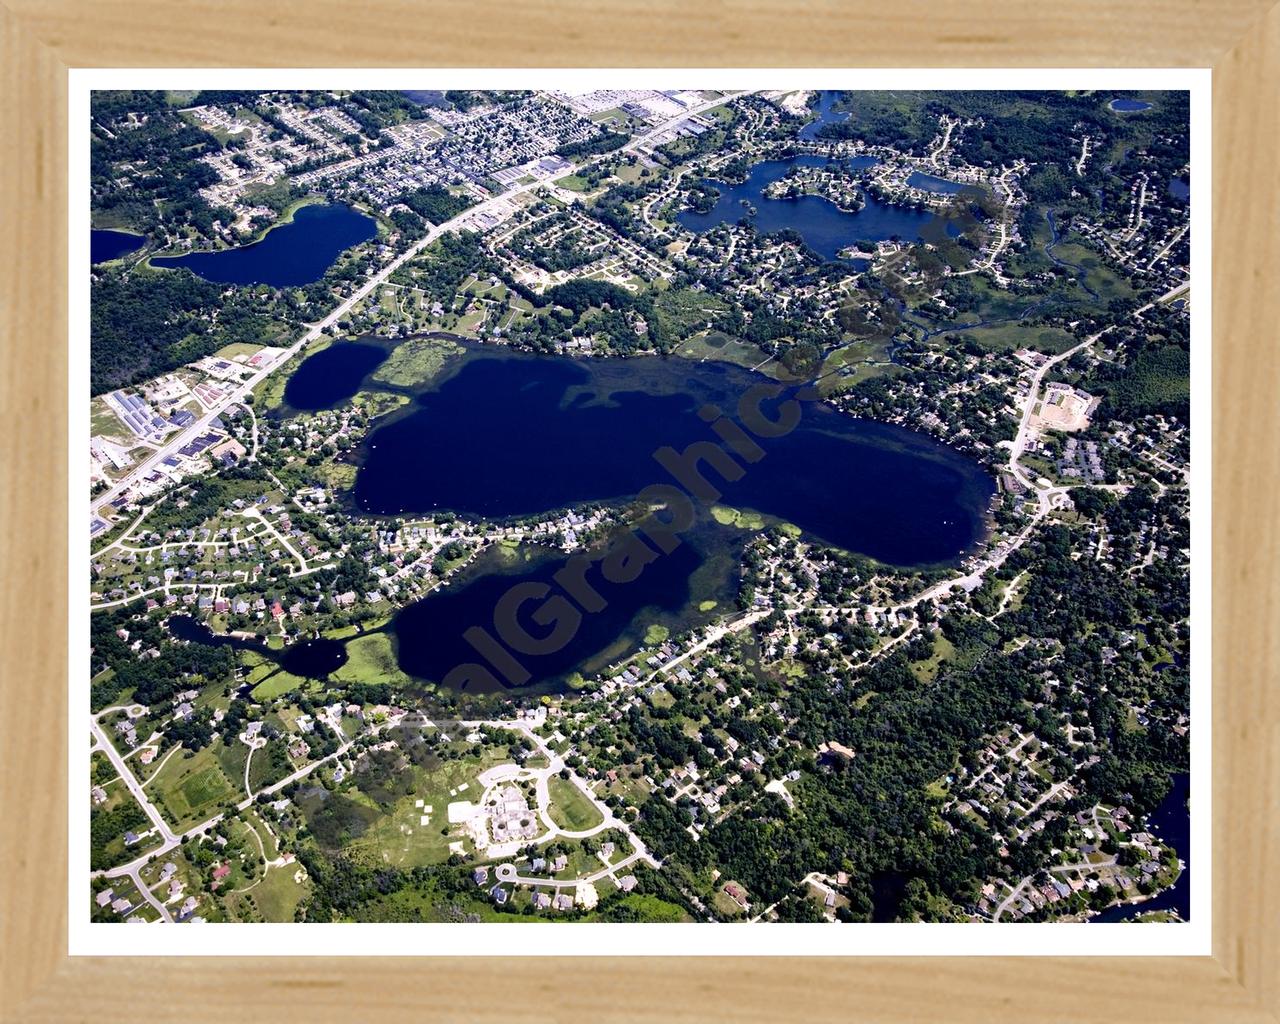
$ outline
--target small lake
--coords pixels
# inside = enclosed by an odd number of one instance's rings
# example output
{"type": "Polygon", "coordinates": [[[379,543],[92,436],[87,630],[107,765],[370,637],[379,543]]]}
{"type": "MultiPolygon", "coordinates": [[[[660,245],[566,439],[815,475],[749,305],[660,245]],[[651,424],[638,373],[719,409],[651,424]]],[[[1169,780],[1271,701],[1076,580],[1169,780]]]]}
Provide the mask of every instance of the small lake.
{"type": "Polygon", "coordinates": [[[1168,193],[1173,198],[1181,201],[1185,201],[1189,200],[1190,194],[1190,187],[1189,182],[1181,178],[1171,178],[1168,184],[1168,193]]]}
{"type": "Polygon", "coordinates": [[[228,646],[234,649],[251,651],[278,664],[284,672],[304,678],[323,678],[347,662],[345,646],[342,642],[325,638],[317,638],[292,644],[282,649],[271,648],[260,640],[214,633],[207,625],[188,614],[172,615],[166,621],[167,627],[176,638],[207,646],[228,646]]]}
{"type": "MultiPolygon", "coordinates": [[[[765,188],[784,177],[793,166],[822,167],[831,162],[824,156],[805,154],[788,159],[763,161],[752,166],[746,180],[740,184],[732,185],[712,179],[705,181],[721,193],[715,204],[706,214],[688,208],[677,214],[678,223],[699,234],[717,226],[736,223],[745,218],[760,232],[767,233],[790,229],[801,235],[805,243],[825,260],[837,260],[841,250],[860,241],[876,242],[893,239],[913,241],[923,239],[926,227],[937,219],[932,212],[901,205],[885,203],[866,193],[864,207],[856,212],[843,211],[826,198],[814,195],[774,199],[763,195],[765,188]]],[[[858,156],[840,162],[856,171],[872,166],[878,161],[872,156],[858,156]]]]}
{"type": "Polygon", "coordinates": [[[287,381],[283,399],[292,409],[308,411],[332,408],[354,395],[358,390],[363,379],[385,361],[388,354],[383,348],[367,343],[338,341],[304,359],[287,381]]]}
{"type": "Polygon", "coordinates": [[[145,236],[116,230],[94,229],[90,231],[91,253],[91,264],[96,265],[116,259],[141,247],[145,241],[145,236]]]}
{"type": "Polygon", "coordinates": [[[968,192],[981,193],[981,189],[974,185],[967,183],[958,182],[917,171],[913,171],[905,181],[908,186],[937,194],[953,195],[968,192]]]}
{"type": "Polygon", "coordinates": [[[1126,98],[1117,98],[1110,101],[1109,107],[1112,111],[1126,113],[1143,111],[1151,108],[1152,104],[1148,102],[1126,98]]]}
{"type": "Polygon", "coordinates": [[[374,219],[344,204],[302,206],[296,210],[290,222],[271,228],[260,241],[244,246],[217,251],[189,253],[181,256],[153,257],[150,264],[163,268],[185,268],[208,281],[239,285],[264,284],[274,287],[302,286],[318,281],[345,249],[375,237],[377,229],[374,219]]]}
{"type": "Polygon", "coordinates": [[[1130,920],[1137,916],[1159,910],[1174,911],[1183,922],[1191,920],[1190,899],[1191,856],[1189,796],[1190,792],[1190,773],[1183,772],[1174,774],[1170,791],[1149,818],[1148,831],[1175,850],[1183,865],[1183,869],[1173,886],[1142,902],[1114,906],[1088,919],[1090,923],[1112,923],[1130,920]]]}

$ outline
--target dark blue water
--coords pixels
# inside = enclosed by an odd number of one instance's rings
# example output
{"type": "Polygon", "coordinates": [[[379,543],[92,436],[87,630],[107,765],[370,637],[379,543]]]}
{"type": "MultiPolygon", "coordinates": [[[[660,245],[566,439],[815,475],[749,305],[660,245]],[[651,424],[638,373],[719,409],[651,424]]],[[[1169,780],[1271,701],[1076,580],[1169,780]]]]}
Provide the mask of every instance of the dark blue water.
{"type": "Polygon", "coordinates": [[[445,107],[444,93],[440,90],[402,90],[402,94],[411,101],[421,106],[436,107],[445,107]]]}
{"type": "Polygon", "coordinates": [[[214,282],[243,285],[262,284],[278,287],[307,285],[319,280],[343,251],[376,235],[376,221],[345,205],[305,205],[295,212],[292,221],[269,230],[262,240],[246,246],[213,252],[195,252],[177,257],[153,257],[151,265],[164,268],[186,268],[201,277],[214,282]]]}
{"type": "Polygon", "coordinates": [[[514,687],[536,688],[560,681],[576,670],[588,675],[604,670],[606,662],[638,646],[647,622],[671,624],[692,604],[691,579],[704,562],[696,543],[686,541],[669,554],[657,555],[631,580],[612,582],[604,575],[602,553],[594,553],[581,578],[605,604],[581,610],[555,578],[569,560],[565,555],[545,555],[532,567],[515,573],[488,572],[462,584],[440,590],[402,610],[391,623],[400,668],[410,675],[470,693],[489,693],[514,687]],[[532,654],[508,646],[510,623],[537,640],[552,637],[558,622],[542,614],[562,616],[564,635],[532,654]],[[476,627],[483,628],[494,641],[501,641],[511,659],[488,657],[488,641],[469,642],[464,634],[476,627]],[[504,597],[516,586],[535,588],[530,599],[516,606],[511,619],[499,611],[504,597]]]}
{"type": "Polygon", "coordinates": [[[871,922],[876,923],[890,923],[897,920],[899,908],[905,894],[905,889],[909,878],[903,873],[892,871],[874,873],[870,880],[872,895],[872,905],[871,922]]]}
{"type": "Polygon", "coordinates": [[[1168,192],[1171,197],[1183,201],[1189,200],[1190,194],[1190,189],[1189,182],[1180,178],[1171,178],[1168,184],[1168,192]]]}
{"type": "MultiPolygon", "coordinates": [[[[745,182],[733,186],[713,179],[707,182],[721,193],[711,211],[701,213],[688,209],[677,214],[677,219],[685,228],[701,233],[721,224],[734,224],[746,217],[759,232],[769,233],[785,229],[794,230],[802,236],[806,244],[826,260],[836,260],[841,250],[859,241],[875,242],[892,239],[911,241],[922,239],[926,227],[936,220],[934,213],[882,202],[867,194],[863,208],[855,213],[845,212],[820,195],[776,199],[763,196],[764,189],[773,182],[783,178],[792,166],[822,167],[828,162],[824,156],[802,155],[786,160],[763,161],[753,166],[745,182]],[[745,203],[756,209],[754,215],[745,203]]],[[[854,170],[866,168],[877,162],[873,156],[849,158],[845,163],[854,170]]]]}
{"type": "MultiPolygon", "coordinates": [[[[457,373],[434,390],[419,395],[415,409],[371,433],[354,487],[354,502],[365,512],[390,515],[446,510],[489,519],[529,515],[596,501],[629,499],[651,484],[672,482],[672,473],[654,457],[666,445],[679,453],[695,442],[718,440],[697,413],[706,403],[734,413],[744,392],[766,379],[735,366],[650,357],[584,361],[473,348],[457,373]]],[[[807,402],[797,427],[784,436],[758,442],[765,453],[734,482],[709,469],[704,474],[721,494],[720,503],[777,517],[837,546],[901,566],[952,562],[981,537],[994,482],[977,463],[919,433],[846,416],[821,403],[807,402]]]]}
{"type": "Polygon", "coordinates": [[[816,119],[805,125],[798,134],[798,138],[807,141],[817,140],[819,131],[826,125],[848,120],[850,112],[834,110],[834,105],[839,100],[841,92],[833,90],[825,90],[820,92],[816,119]]]}
{"type": "Polygon", "coordinates": [[[1124,98],[1118,98],[1112,100],[1109,105],[1110,109],[1117,112],[1137,112],[1146,110],[1151,108],[1152,104],[1147,102],[1124,98]]]}
{"type": "Polygon", "coordinates": [[[188,615],[172,615],[165,624],[173,635],[179,639],[207,646],[228,646],[238,650],[248,650],[278,663],[286,673],[307,678],[323,678],[344,664],[348,657],[343,642],[326,638],[317,638],[295,643],[281,650],[272,648],[258,640],[215,633],[204,623],[188,615]]]}
{"type": "Polygon", "coordinates": [[[94,228],[91,232],[91,264],[95,265],[109,261],[140,248],[145,241],[144,236],[120,231],[94,228]]]}
{"type": "Polygon", "coordinates": [[[1147,830],[1175,850],[1184,866],[1174,885],[1142,903],[1115,906],[1089,919],[1091,923],[1111,923],[1128,920],[1139,915],[1159,910],[1174,911],[1182,921],[1190,921],[1190,888],[1191,866],[1190,817],[1188,805],[1190,790],[1190,773],[1178,773],[1173,776],[1171,790],[1149,818],[1147,830]]]}
{"type": "Polygon", "coordinates": [[[287,381],[284,396],[285,402],[294,409],[311,411],[333,407],[350,398],[358,391],[364,378],[386,360],[387,352],[378,346],[356,342],[337,342],[305,359],[287,381]]]}
{"type": "Polygon", "coordinates": [[[975,185],[954,181],[917,171],[913,171],[906,181],[906,185],[938,194],[959,194],[963,192],[980,192],[981,190],[975,185]]]}

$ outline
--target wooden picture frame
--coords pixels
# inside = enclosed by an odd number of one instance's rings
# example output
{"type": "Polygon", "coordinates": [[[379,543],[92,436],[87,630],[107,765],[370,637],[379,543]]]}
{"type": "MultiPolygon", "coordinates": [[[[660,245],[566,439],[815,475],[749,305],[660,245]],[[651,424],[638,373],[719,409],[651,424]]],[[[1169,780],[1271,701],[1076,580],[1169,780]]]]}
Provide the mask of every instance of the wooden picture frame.
{"type": "Polygon", "coordinates": [[[1273,511],[1280,430],[1280,364],[1272,341],[1280,315],[1280,290],[1270,278],[1280,259],[1275,193],[1280,152],[1274,101],[1280,92],[1280,7],[1267,0],[1226,0],[1208,7],[1186,0],[1015,6],[990,2],[876,4],[864,2],[691,7],[664,0],[632,8],[568,0],[507,10],[498,4],[421,5],[406,1],[181,4],[156,0],[91,4],[70,0],[7,0],[0,8],[4,168],[0,218],[8,243],[0,302],[0,466],[3,472],[0,570],[0,1020],[224,1019],[237,1014],[312,1021],[366,1019],[708,1020],[840,1019],[1270,1021],[1280,1019],[1280,858],[1280,699],[1272,688],[1280,670],[1274,629],[1280,585],[1273,511]],[[67,71],[74,67],[290,66],[878,66],[1213,67],[1214,309],[1213,956],[1193,958],[780,958],[592,959],[96,958],[67,955],[67,328],[67,71]]]}

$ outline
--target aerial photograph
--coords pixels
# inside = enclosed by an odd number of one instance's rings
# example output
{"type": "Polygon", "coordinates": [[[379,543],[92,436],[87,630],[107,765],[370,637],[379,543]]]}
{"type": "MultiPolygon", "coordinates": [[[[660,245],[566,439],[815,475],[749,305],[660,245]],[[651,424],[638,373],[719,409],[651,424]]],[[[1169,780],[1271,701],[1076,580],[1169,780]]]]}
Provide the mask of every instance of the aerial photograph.
{"type": "Polygon", "coordinates": [[[1191,901],[1191,147],[1188,91],[691,90],[677,87],[561,90],[93,90],[89,106],[89,362],[72,399],[89,420],[87,587],[86,673],[73,682],[73,738],[89,719],[88,776],[71,813],[87,825],[87,863],[73,863],[73,897],[95,923],[930,923],[1189,922],[1191,901]]]}

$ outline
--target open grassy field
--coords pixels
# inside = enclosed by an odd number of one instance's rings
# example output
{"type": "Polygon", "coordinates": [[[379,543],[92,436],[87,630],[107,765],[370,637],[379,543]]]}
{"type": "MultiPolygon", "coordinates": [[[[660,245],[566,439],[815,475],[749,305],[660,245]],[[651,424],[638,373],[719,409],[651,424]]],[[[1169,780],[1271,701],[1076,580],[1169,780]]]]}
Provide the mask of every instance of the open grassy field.
{"type": "Polygon", "coordinates": [[[132,436],[116,415],[111,411],[103,398],[99,397],[91,400],[91,434],[124,439],[132,436]]]}
{"type": "Polygon", "coordinates": [[[582,831],[596,826],[603,820],[599,812],[575,784],[558,776],[552,776],[549,780],[549,792],[551,800],[549,811],[552,820],[563,828],[573,831],[582,831]]]}
{"type": "Polygon", "coordinates": [[[590,187],[587,180],[575,174],[571,174],[555,180],[555,184],[570,191],[579,192],[586,192],[590,187]]]}
{"type": "Polygon", "coordinates": [[[240,342],[235,342],[222,347],[213,355],[218,359],[232,360],[241,355],[248,357],[261,350],[262,346],[257,344],[240,342]]]}
{"type": "MultiPolygon", "coordinates": [[[[486,769],[509,760],[507,748],[487,747],[480,754],[406,769],[413,773],[412,792],[378,812],[378,817],[363,835],[348,845],[351,855],[368,857],[379,863],[386,863],[405,868],[444,862],[450,855],[449,844],[463,838],[464,830],[462,825],[449,826],[448,805],[455,801],[479,801],[482,791],[476,777],[486,769]],[[425,826],[421,820],[425,815],[429,820],[425,826]],[[423,801],[423,807],[416,806],[418,799],[423,801]]],[[[469,852],[472,844],[467,839],[465,847],[469,852]]]]}
{"type": "Polygon", "coordinates": [[[624,163],[620,165],[615,173],[615,177],[619,180],[628,183],[634,183],[642,179],[646,168],[638,162],[634,164],[624,163]]]}
{"type": "Polygon", "coordinates": [[[292,675],[279,669],[267,674],[254,688],[252,694],[255,699],[262,700],[272,699],[295,689],[305,689],[308,681],[304,678],[292,675]]]}
{"type": "MultiPolygon", "coordinates": [[[[1086,270],[1088,283],[1096,291],[1104,302],[1117,298],[1132,299],[1135,294],[1132,288],[1124,278],[1106,265],[1093,249],[1082,242],[1069,240],[1058,243],[1053,250],[1055,256],[1066,262],[1078,265],[1086,270]]],[[[1085,296],[1090,302],[1097,303],[1092,297],[1085,296]]]]}
{"type": "Polygon", "coordinates": [[[207,747],[192,756],[174,755],[156,775],[148,787],[151,796],[176,826],[185,829],[206,819],[217,813],[220,806],[229,800],[242,798],[241,784],[230,780],[212,747],[207,747]]]}
{"type": "Polygon", "coordinates": [[[962,337],[969,339],[988,351],[999,352],[1011,352],[1021,348],[1027,348],[1050,354],[1060,353],[1078,344],[1080,340],[1061,328],[1046,326],[1030,326],[1017,322],[1012,322],[971,329],[960,333],[962,337]]]}
{"type": "Polygon", "coordinates": [[[934,638],[932,654],[925,660],[911,663],[909,667],[916,679],[923,683],[932,682],[943,663],[952,660],[955,655],[955,647],[940,631],[934,638]]]}
{"type": "Polygon", "coordinates": [[[690,921],[689,915],[679,906],[669,903],[653,895],[636,892],[632,892],[621,897],[615,901],[615,905],[623,907],[637,915],[637,921],[650,923],[678,923],[690,921]]]}
{"type": "Polygon", "coordinates": [[[384,633],[374,633],[349,640],[346,645],[348,661],[332,674],[338,681],[376,683],[386,682],[402,686],[409,681],[397,664],[390,637],[384,633]]]}
{"type": "Polygon", "coordinates": [[[305,875],[301,883],[295,881],[295,874],[301,869],[297,862],[280,867],[271,867],[244,891],[228,894],[225,901],[230,920],[246,922],[292,922],[297,905],[311,892],[311,882],[305,875]]]}
{"type": "Polygon", "coordinates": [[[902,372],[901,368],[889,361],[890,338],[860,339],[835,349],[826,356],[819,371],[819,390],[823,395],[833,394],[868,379],[884,376],[892,376],[902,372]]]}
{"type": "Polygon", "coordinates": [[[717,331],[711,331],[693,335],[680,344],[673,352],[680,357],[695,360],[711,359],[728,362],[748,368],[755,367],[769,359],[768,354],[753,344],[736,339],[717,331]]]}

